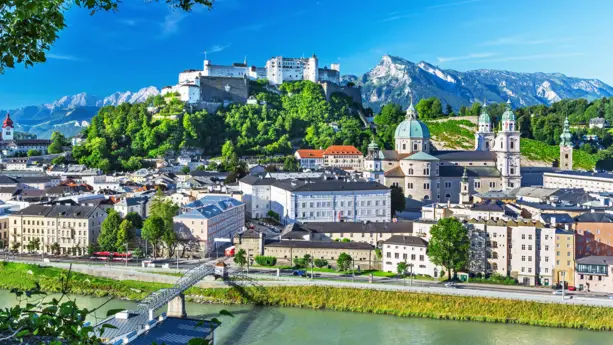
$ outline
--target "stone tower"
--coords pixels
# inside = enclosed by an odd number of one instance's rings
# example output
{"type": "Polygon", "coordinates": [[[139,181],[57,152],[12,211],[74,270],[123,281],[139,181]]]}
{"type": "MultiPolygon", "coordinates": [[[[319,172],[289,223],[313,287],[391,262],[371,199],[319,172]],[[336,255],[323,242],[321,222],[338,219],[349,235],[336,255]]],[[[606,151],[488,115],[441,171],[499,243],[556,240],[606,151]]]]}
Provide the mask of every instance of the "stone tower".
{"type": "Polygon", "coordinates": [[[475,151],[490,151],[494,147],[495,139],[495,135],[491,127],[491,120],[489,115],[486,110],[484,101],[484,105],[481,110],[481,113],[478,120],[478,128],[475,134],[475,151]]]}
{"type": "Polygon", "coordinates": [[[368,146],[367,154],[364,160],[364,165],[363,174],[366,179],[370,179],[378,181],[382,180],[383,174],[382,163],[381,161],[382,155],[381,151],[379,147],[375,142],[373,138],[368,146]]]}
{"type": "Polygon", "coordinates": [[[569,129],[569,123],[568,118],[565,118],[563,132],[560,136],[561,141],[560,144],[560,152],[559,165],[560,169],[565,170],[573,170],[573,148],[572,135],[569,129]]]}
{"type": "Polygon", "coordinates": [[[466,204],[470,203],[470,192],[469,179],[467,175],[467,170],[465,166],[463,173],[460,184],[460,194],[459,198],[460,204],[466,204]]]}
{"type": "Polygon", "coordinates": [[[3,122],[2,129],[2,140],[6,141],[10,141],[13,140],[13,134],[14,130],[13,123],[12,119],[10,117],[10,113],[7,112],[6,116],[3,122]]]}
{"type": "Polygon", "coordinates": [[[496,134],[495,147],[497,158],[497,167],[502,177],[502,190],[506,190],[521,187],[520,160],[520,134],[516,127],[516,118],[512,110],[510,100],[507,103],[507,110],[502,114],[501,125],[501,130],[496,134]]]}

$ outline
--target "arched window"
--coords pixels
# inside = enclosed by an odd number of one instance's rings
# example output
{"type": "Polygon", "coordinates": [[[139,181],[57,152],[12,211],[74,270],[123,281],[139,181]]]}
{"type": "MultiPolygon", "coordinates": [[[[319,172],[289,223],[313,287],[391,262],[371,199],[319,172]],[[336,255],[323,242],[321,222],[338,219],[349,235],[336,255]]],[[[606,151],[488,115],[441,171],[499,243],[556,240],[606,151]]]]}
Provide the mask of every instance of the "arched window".
{"type": "Polygon", "coordinates": [[[493,252],[492,254],[492,258],[494,259],[498,259],[498,255],[497,252],[493,252]]]}
{"type": "Polygon", "coordinates": [[[498,269],[497,263],[493,263],[492,266],[492,270],[497,271],[495,270],[499,270],[498,269]]]}
{"type": "Polygon", "coordinates": [[[402,145],[402,150],[406,150],[406,145],[404,142],[402,145]]]}
{"type": "Polygon", "coordinates": [[[429,196],[427,195],[425,195],[424,198],[424,200],[429,200],[429,196]]]}
{"type": "Polygon", "coordinates": [[[409,168],[408,171],[408,175],[413,175],[414,173],[413,168],[409,168]]]}

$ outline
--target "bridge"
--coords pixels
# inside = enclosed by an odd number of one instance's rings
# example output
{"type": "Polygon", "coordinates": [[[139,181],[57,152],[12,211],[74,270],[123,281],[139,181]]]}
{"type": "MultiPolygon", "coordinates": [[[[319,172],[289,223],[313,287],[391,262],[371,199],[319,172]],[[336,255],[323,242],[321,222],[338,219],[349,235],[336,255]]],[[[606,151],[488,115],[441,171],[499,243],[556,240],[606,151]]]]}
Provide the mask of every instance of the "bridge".
{"type": "MultiPolygon", "coordinates": [[[[105,328],[102,335],[102,339],[107,343],[118,344],[128,344],[131,339],[152,328],[157,322],[162,320],[169,316],[182,318],[186,317],[185,308],[185,303],[183,293],[188,289],[206,277],[212,275],[219,275],[223,277],[224,281],[230,285],[234,285],[238,283],[227,279],[228,275],[227,266],[223,263],[224,257],[219,261],[206,263],[188,270],[172,287],[155,291],[139,302],[137,306],[133,309],[120,312],[96,324],[95,329],[101,330],[105,324],[113,326],[110,328],[105,328]],[[155,317],[155,311],[165,306],[168,305],[168,311],[159,317],[155,317]],[[216,272],[216,268],[221,269],[216,272]]],[[[251,280],[239,272],[232,270],[232,277],[237,277],[244,281],[250,282],[251,280]]]]}

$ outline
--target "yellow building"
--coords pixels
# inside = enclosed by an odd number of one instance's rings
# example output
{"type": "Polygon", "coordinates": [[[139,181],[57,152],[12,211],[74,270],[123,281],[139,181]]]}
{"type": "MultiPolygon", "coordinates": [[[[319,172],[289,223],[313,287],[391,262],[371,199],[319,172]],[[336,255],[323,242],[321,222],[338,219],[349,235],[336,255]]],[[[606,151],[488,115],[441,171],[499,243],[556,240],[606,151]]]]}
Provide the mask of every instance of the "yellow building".
{"type": "Polygon", "coordinates": [[[575,286],[575,232],[557,229],[555,239],[555,252],[556,250],[553,283],[560,284],[564,281],[569,286],[575,286]]]}

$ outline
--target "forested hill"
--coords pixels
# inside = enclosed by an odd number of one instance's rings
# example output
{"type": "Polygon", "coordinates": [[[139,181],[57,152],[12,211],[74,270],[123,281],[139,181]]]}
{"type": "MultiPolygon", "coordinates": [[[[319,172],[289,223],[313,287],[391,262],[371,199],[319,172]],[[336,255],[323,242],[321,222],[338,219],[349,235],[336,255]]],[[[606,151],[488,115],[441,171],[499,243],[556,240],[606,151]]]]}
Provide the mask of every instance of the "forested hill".
{"type": "Polygon", "coordinates": [[[223,146],[225,156],[231,151],[239,155],[258,155],[291,154],[297,147],[326,147],[333,144],[353,145],[365,151],[371,137],[370,129],[365,129],[355,110],[358,106],[343,94],[335,94],[327,101],[320,85],[307,81],[282,84],[279,93],[267,91],[261,83],[253,83],[251,88],[260,105],[244,105],[234,104],[220,109],[214,114],[201,111],[186,113],[183,103],[173,96],[165,97],[159,96],[151,97],[147,102],[136,104],[125,103],[118,106],[102,107],[85,132],[87,140],[84,145],[73,148],[74,157],[81,163],[100,168],[105,171],[120,170],[134,170],[140,168],[142,159],[160,157],[170,153],[177,153],[183,148],[200,148],[208,155],[220,155],[223,146]],[[152,106],[158,108],[156,115],[147,111],[152,106]]]}

